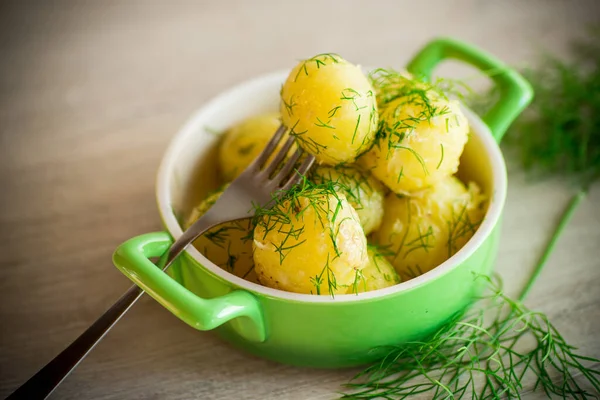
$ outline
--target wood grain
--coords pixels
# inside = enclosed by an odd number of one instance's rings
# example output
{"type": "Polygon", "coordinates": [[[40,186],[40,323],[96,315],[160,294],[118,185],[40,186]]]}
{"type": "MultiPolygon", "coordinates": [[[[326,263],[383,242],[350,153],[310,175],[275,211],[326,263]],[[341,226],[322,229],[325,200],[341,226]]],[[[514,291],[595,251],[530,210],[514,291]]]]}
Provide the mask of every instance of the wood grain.
{"type": "MultiPolygon", "coordinates": [[[[332,50],[359,64],[400,67],[429,38],[442,34],[465,39],[518,66],[532,60],[543,49],[564,53],[569,39],[585,35],[585,26],[600,19],[595,1],[409,1],[279,1],[162,2],[150,1],[59,2],[55,1],[2,2],[0,9],[0,255],[1,331],[0,342],[0,395],[7,395],[75,338],[128,287],[129,283],[111,264],[111,253],[120,242],[134,235],[161,229],[154,202],[154,175],[166,144],[193,111],[225,88],[254,75],[290,66],[299,58],[332,50]]],[[[238,352],[208,333],[199,333],[185,325],[147,297],[132,310],[54,394],[56,399],[330,399],[354,371],[319,371],[282,366],[238,352]]],[[[600,357],[600,227],[600,188],[595,187],[576,215],[528,300],[528,305],[548,313],[567,338],[588,355],[600,357]]],[[[512,167],[498,267],[512,293],[517,292],[525,280],[558,215],[573,192],[567,184],[551,181],[533,184],[512,167]]]]}

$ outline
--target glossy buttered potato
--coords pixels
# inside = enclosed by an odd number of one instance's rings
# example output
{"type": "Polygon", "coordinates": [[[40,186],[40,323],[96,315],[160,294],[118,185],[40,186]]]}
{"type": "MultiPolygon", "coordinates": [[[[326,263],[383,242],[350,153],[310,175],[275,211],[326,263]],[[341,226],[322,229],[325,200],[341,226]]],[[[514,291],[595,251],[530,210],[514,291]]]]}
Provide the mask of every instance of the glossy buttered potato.
{"type": "Polygon", "coordinates": [[[346,196],[347,200],[357,213],[365,234],[368,235],[379,227],[383,216],[384,186],[367,172],[348,166],[326,167],[328,166],[319,166],[313,168],[309,175],[309,179],[317,184],[324,184],[330,182],[342,193],[346,196]]]}
{"type": "Polygon", "coordinates": [[[258,216],[254,233],[254,262],[259,281],[266,286],[291,292],[311,294],[331,294],[346,293],[367,263],[367,254],[366,239],[355,211],[342,194],[329,189],[311,187],[295,189],[270,210],[264,212],[258,216]]]}
{"type": "Polygon", "coordinates": [[[412,196],[401,196],[391,193],[386,197],[383,222],[375,237],[376,242],[391,253],[388,258],[404,281],[425,273],[443,262],[458,251],[474,234],[484,215],[484,197],[475,183],[470,183],[468,188],[455,177],[451,176],[442,180],[427,190],[422,191],[412,196]]]}
{"type": "Polygon", "coordinates": [[[383,255],[373,248],[369,246],[368,251],[368,262],[366,267],[361,270],[361,275],[354,285],[349,288],[348,294],[359,293],[381,289],[395,285],[400,283],[400,278],[393,266],[388,261],[383,255]]]}
{"type": "MultiPolygon", "coordinates": [[[[252,226],[250,218],[226,223],[217,226],[211,229],[193,242],[194,247],[201,253],[211,261],[223,269],[237,276],[252,282],[258,283],[253,261],[252,252],[252,226]]],[[[216,201],[226,187],[224,187],[208,196],[204,201],[194,208],[185,224],[184,229],[188,228],[210,208],[216,201]]]]}
{"type": "MultiPolygon", "coordinates": [[[[235,125],[225,132],[219,148],[219,168],[224,181],[229,182],[236,178],[258,155],[262,151],[281,123],[280,117],[279,113],[267,113],[250,117],[235,125]]],[[[284,143],[285,137],[280,143],[284,143]]]]}
{"type": "Polygon", "coordinates": [[[290,129],[290,133],[298,138],[300,146],[315,156],[318,162],[328,165],[335,165],[347,162],[352,162],[372,145],[377,130],[378,114],[374,91],[369,81],[360,68],[333,54],[322,54],[301,62],[292,70],[282,88],[280,109],[283,123],[290,129]]]}
{"type": "Polygon", "coordinates": [[[469,124],[461,110],[457,101],[448,99],[432,90],[423,90],[416,86],[409,94],[396,98],[381,106],[380,115],[379,139],[369,152],[362,157],[360,163],[396,194],[410,194],[435,184],[457,172],[461,155],[468,138],[469,124]]]}

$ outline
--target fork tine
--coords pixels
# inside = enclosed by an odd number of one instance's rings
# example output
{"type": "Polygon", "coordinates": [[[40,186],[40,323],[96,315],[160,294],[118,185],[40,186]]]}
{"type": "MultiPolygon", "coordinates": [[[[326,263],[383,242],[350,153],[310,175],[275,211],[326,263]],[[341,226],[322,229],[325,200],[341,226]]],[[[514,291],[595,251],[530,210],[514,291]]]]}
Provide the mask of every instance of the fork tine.
{"type": "Polygon", "coordinates": [[[251,164],[252,167],[261,167],[267,160],[271,155],[281,140],[286,130],[285,124],[281,124],[272,137],[263,150],[259,155],[251,164]]]}
{"type": "Polygon", "coordinates": [[[315,156],[313,155],[309,155],[306,160],[302,163],[298,170],[298,173],[302,175],[306,174],[308,171],[312,166],[315,161],[315,156]]]}
{"type": "Polygon", "coordinates": [[[294,185],[298,183],[303,175],[306,174],[313,164],[316,158],[312,155],[309,155],[303,162],[298,169],[290,178],[281,188],[281,190],[288,190],[294,185]]]}
{"type": "Polygon", "coordinates": [[[294,153],[285,163],[281,169],[273,178],[274,182],[279,182],[283,180],[292,170],[298,160],[304,152],[300,147],[294,153]]]}
{"type": "Polygon", "coordinates": [[[295,137],[291,136],[288,139],[279,151],[275,157],[269,164],[261,173],[265,174],[268,178],[276,169],[285,157],[291,147],[295,142],[295,137]]]}

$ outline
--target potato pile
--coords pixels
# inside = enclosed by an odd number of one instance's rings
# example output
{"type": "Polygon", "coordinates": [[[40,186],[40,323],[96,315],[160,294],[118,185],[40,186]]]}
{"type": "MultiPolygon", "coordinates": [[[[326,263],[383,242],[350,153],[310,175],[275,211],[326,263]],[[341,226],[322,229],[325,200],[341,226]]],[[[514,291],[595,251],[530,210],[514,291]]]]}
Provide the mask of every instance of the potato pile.
{"type": "Polygon", "coordinates": [[[236,124],[224,133],[219,150],[219,168],[225,186],[212,194],[190,214],[186,227],[195,221],[213,204],[229,182],[237,177],[261,151],[277,128],[283,124],[301,147],[316,157],[317,163],[298,185],[284,194],[272,208],[258,210],[252,220],[230,222],[214,228],[193,243],[206,257],[229,272],[255,283],[290,292],[320,295],[357,294],[389,287],[423,274],[441,264],[463,247],[476,231],[485,213],[486,199],[475,182],[462,183],[455,175],[469,134],[469,124],[457,101],[449,99],[436,85],[417,80],[406,73],[379,69],[367,76],[357,67],[335,54],[321,54],[301,62],[291,71],[280,92],[280,112],[252,116],[236,124]]]}

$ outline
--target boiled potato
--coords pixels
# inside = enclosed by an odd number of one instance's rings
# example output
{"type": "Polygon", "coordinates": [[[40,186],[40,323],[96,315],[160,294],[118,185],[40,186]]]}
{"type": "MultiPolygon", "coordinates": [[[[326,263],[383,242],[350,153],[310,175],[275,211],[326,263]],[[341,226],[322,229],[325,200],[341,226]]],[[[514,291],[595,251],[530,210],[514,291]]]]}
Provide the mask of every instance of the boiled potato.
{"type": "MultiPolygon", "coordinates": [[[[235,125],[224,133],[224,136],[219,148],[219,165],[222,177],[227,182],[231,181],[237,177],[258,155],[262,151],[281,123],[279,113],[267,113],[248,118],[235,125]]],[[[280,142],[280,144],[284,143],[285,139],[280,142]]]]}
{"type": "Polygon", "coordinates": [[[484,215],[485,199],[475,183],[470,183],[468,189],[456,177],[452,176],[441,180],[429,189],[410,196],[399,196],[391,192],[386,198],[382,225],[375,235],[375,241],[391,253],[388,258],[403,280],[411,279],[428,271],[437,266],[454,254],[472,237],[484,215]]]}
{"type": "Polygon", "coordinates": [[[383,214],[384,186],[368,173],[349,166],[339,166],[335,167],[319,166],[313,167],[308,178],[316,184],[323,184],[329,182],[333,183],[346,197],[351,206],[355,209],[357,213],[365,234],[368,235],[379,227],[383,214]]]}
{"type": "Polygon", "coordinates": [[[366,267],[362,269],[361,274],[356,283],[349,288],[348,294],[360,293],[384,288],[392,286],[400,283],[400,279],[395,269],[388,261],[385,257],[371,246],[368,247],[368,263],[366,267]]]}
{"type": "MultiPolygon", "coordinates": [[[[194,241],[193,245],[205,256],[211,261],[223,269],[237,276],[252,282],[258,283],[253,261],[252,252],[252,238],[251,233],[252,227],[250,218],[226,223],[214,227],[194,241]]],[[[184,229],[188,228],[210,208],[216,201],[227,186],[211,194],[200,204],[193,210],[185,224],[184,229]]]]}
{"type": "Polygon", "coordinates": [[[380,116],[379,139],[369,152],[362,157],[359,162],[396,194],[409,194],[426,188],[457,172],[460,157],[468,138],[469,124],[461,110],[457,101],[447,99],[433,90],[422,90],[417,87],[409,94],[390,101],[380,108],[380,116]]]}
{"type": "Polygon", "coordinates": [[[352,162],[372,145],[377,129],[378,115],[374,91],[366,76],[362,72],[360,68],[333,54],[322,54],[301,62],[292,70],[282,88],[280,109],[283,123],[290,129],[290,133],[298,138],[299,145],[315,156],[318,162],[328,165],[335,165],[346,162],[352,162]]]}
{"type": "Polygon", "coordinates": [[[258,215],[254,235],[254,262],[259,281],[266,286],[292,292],[310,294],[345,294],[367,263],[366,239],[355,211],[342,194],[330,189],[311,187],[294,190],[270,210],[258,215]]]}

